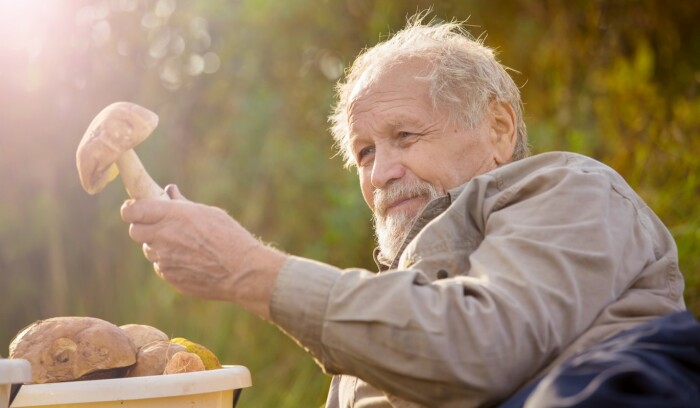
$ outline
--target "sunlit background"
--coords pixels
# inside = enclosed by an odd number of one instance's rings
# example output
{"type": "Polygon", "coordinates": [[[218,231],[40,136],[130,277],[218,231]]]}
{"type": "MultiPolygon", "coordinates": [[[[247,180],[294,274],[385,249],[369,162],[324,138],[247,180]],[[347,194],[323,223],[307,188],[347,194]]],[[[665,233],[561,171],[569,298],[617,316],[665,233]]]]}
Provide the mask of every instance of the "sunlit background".
{"type": "Polygon", "coordinates": [[[118,181],[94,197],[82,192],[75,167],[75,150],[89,122],[106,105],[121,100],[136,102],[160,114],[160,127],[137,151],[149,171],[160,184],[177,183],[188,198],[223,207],[253,232],[286,251],[339,265],[372,268],[370,218],[359,193],[355,172],[344,170],[340,158],[335,158],[325,119],[333,102],[333,85],[359,51],[401,27],[408,15],[432,6],[436,18],[468,20],[474,34],[496,49],[522,89],[533,151],[570,150],[594,156],[618,170],[667,224],[678,242],[681,267],[687,279],[686,302],[696,314],[700,311],[700,98],[700,2],[633,0],[573,2],[526,0],[467,1],[341,0],[223,0],[211,1],[141,0],[0,0],[0,333],[0,355],[6,356],[9,342],[18,330],[37,319],[65,315],[85,315],[103,318],[116,324],[149,323],[174,336],[188,337],[212,348],[225,364],[243,364],[252,370],[254,387],[243,392],[243,407],[310,407],[322,405],[329,380],[302,350],[270,324],[261,322],[237,306],[186,298],[158,280],[119,217],[119,208],[126,195],[118,181]]]}

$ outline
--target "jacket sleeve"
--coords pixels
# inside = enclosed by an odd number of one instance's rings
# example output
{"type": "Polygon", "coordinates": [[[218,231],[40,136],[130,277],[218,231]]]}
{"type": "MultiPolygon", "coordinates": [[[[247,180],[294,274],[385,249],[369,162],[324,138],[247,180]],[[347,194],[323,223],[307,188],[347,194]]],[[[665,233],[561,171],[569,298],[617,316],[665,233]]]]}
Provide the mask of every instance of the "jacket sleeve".
{"type": "Polygon", "coordinates": [[[310,352],[327,373],[354,375],[386,392],[431,406],[469,406],[493,403],[509,395],[539,371],[591,325],[604,308],[626,294],[644,268],[656,261],[656,250],[644,221],[640,221],[639,203],[622,193],[606,173],[561,167],[532,173],[501,190],[498,177],[480,177],[471,181],[445,214],[432,221],[423,231],[438,231],[419,235],[406,251],[418,260],[413,266],[376,275],[360,269],[344,270],[295,256],[285,263],[276,283],[271,306],[272,320],[310,352]],[[435,270],[442,262],[456,264],[450,257],[462,258],[460,271],[451,270],[448,279],[435,280],[435,270]],[[451,243],[443,238],[457,223],[461,239],[451,243]]]}

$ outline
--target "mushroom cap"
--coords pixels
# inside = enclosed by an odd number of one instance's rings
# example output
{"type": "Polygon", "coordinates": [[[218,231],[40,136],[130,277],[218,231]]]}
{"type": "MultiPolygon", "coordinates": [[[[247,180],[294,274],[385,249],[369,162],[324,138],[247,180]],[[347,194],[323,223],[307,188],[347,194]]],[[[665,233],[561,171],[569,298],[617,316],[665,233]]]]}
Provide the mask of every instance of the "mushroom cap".
{"type": "Polygon", "coordinates": [[[141,349],[144,346],[155,341],[169,341],[169,337],[162,331],[152,326],[139,324],[125,324],[127,325],[118,326],[127,333],[137,350],[141,349]]]}
{"type": "Polygon", "coordinates": [[[179,337],[170,340],[171,342],[185,346],[187,351],[198,355],[204,363],[206,370],[217,369],[222,367],[218,358],[213,352],[204,346],[200,344],[191,341],[185,338],[179,337]]]}
{"type": "Polygon", "coordinates": [[[85,191],[93,195],[99,192],[118,175],[119,171],[115,163],[124,152],[138,145],[149,136],[158,125],[158,116],[153,112],[136,104],[128,102],[116,102],[106,107],[94,118],[83,136],[76,153],[76,161],[81,184],[85,191]]]}
{"type": "Polygon", "coordinates": [[[136,364],[129,370],[128,377],[134,377],[156,375],[162,375],[166,366],[175,353],[186,350],[184,346],[170,342],[171,341],[158,341],[152,342],[144,346],[138,351],[136,359],[136,364]]]}
{"type": "Polygon", "coordinates": [[[135,363],[136,349],[126,333],[115,325],[97,318],[87,317],[56,317],[36,322],[23,329],[12,341],[9,347],[10,358],[19,358],[28,360],[32,368],[33,383],[46,383],[95,378],[113,378],[123,375],[128,368],[135,363]]]}
{"type": "Polygon", "coordinates": [[[162,374],[168,375],[169,374],[175,374],[200,371],[205,371],[205,366],[201,359],[197,354],[185,351],[179,351],[173,355],[167,363],[162,374]]]}

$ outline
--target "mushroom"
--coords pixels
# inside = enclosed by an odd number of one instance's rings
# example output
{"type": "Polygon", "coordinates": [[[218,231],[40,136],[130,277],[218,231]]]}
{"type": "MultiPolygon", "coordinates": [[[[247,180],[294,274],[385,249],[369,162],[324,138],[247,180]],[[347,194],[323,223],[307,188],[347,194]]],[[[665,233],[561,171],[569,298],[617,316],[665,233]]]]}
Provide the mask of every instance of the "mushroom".
{"type": "Polygon", "coordinates": [[[168,341],[169,337],[163,332],[155,327],[139,324],[125,324],[127,325],[118,326],[127,333],[137,350],[137,351],[146,345],[155,341],[168,341]]]}
{"type": "Polygon", "coordinates": [[[123,377],[126,372],[136,361],[136,349],[126,333],[115,325],[97,318],[87,317],[56,317],[38,321],[19,332],[9,346],[9,357],[29,360],[32,370],[32,382],[37,383],[49,383],[66,381],[123,377]]]}
{"type": "Polygon", "coordinates": [[[132,377],[158,375],[162,375],[168,362],[176,353],[186,350],[184,346],[172,343],[169,340],[152,342],[139,349],[136,358],[136,364],[130,370],[127,376],[132,377]]]}
{"type": "Polygon", "coordinates": [[[179,351],[172,356],[165,366],[163,373],[165,375],[201,371],[205,371],[205,366],[201,359],[197,354],[185,351],[179,351]]]}
{"type": "Polygon", "coordinates": [[[159,198],[168,199],[167,194],[148,174],[133,149],[150,135],[158,123],[158,116],[153,112],[136,104],[128,102],[116,102],[103,109],[91,122],[78,147],[76,155],[76,161],[82,188],[91,195],[99,192],[120,173],[123,182],[129,196],[133,198],[159,198]]]}

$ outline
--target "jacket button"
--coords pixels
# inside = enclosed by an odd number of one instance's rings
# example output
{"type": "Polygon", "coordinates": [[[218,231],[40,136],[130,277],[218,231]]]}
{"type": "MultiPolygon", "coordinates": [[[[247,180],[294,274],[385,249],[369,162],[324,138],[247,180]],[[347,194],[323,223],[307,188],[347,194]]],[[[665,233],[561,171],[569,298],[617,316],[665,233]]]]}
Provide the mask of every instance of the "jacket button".
{"type": "Polygon", "coordinates": [[[436,275],[437,279],[444,279],[448,277],[448,273],[446,270],[442,269],[441,269],[439,270],[438,270],[436,275]]]}

